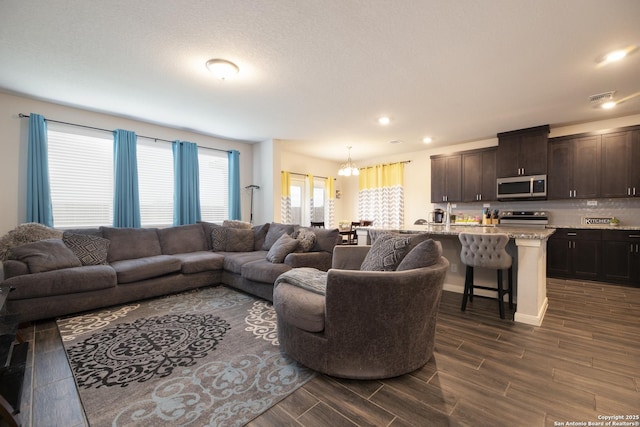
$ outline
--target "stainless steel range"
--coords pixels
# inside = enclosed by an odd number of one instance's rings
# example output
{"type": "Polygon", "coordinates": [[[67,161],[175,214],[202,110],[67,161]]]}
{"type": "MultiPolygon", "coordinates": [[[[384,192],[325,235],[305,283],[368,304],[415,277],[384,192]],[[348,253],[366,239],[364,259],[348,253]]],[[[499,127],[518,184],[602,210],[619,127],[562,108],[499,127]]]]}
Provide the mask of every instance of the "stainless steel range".
{"type": "Polygon", "coordinates": [[[544,228],[548,224],[549,220],[547,213],[543,211],[503,211],[500,215],[500,225],[507,225],[528,226],[544,228]]]}

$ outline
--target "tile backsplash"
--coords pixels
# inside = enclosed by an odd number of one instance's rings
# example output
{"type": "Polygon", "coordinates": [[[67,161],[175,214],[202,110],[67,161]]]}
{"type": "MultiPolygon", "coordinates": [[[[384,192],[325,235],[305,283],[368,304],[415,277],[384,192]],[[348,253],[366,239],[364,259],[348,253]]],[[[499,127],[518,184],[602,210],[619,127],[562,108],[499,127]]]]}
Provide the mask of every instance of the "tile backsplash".
{"type": "MultiPolygon", "coordinates": [[[[640,196],[639,198],[560,200],[526,201],[500,202],[487,202],[492,210],[497,209],[501,211],[546,211],[549,217],[549,225],[575,226],[583,225],[583,217],[595,217],[602,218],[614,216],[620,220],[621,225],[634,226],[640,226],[640,196]],[[598,203],[595,207],[589,204],[594,202],[598,203]]],[[[486,206],[485,203],[452,203],[452,213],[457,215],[461,213],[472,216],[479,215],[486,206]]],[[[446,209],[446,204],[435,204],[434,208],[446,209]]]]}

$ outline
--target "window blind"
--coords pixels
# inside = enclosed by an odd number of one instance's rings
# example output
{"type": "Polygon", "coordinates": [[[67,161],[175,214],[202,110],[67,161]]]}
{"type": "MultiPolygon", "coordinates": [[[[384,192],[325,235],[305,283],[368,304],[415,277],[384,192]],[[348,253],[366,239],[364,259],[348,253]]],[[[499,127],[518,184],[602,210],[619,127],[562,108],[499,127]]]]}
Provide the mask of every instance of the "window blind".
{"type": "Polygon", "coordinates": [[[59,228],[82,227],[93,227],[113,224],[113,138],[111,133],[107,132],[53,123],[48,123],[48,157],[54,226],[59,228]]]}
{"type": "Polygon", "coordinates": [[[202,220],[212,222],[220,222],[228,218],[229,203],[228,188],[228,162],[227,153],[198,148],[198,153],[200,188],[200,196],[201,214],[202,220]]]}
{"type": "Polygon", "coordinates": [[[138,138],[137,143],[137,151],[139,194],[141,217],[141,226],[146,227],[164,227],[173,225],[173,208],[174,178],[172,144],[167,142],[159,142],[138,138]]]}

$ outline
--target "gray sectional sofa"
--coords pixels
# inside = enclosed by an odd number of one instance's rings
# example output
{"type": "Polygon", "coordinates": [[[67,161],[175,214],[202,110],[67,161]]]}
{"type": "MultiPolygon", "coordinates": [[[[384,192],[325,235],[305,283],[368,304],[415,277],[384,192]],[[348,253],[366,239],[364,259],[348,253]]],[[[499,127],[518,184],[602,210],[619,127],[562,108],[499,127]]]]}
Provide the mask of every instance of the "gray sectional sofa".
{"type": "Polygon", "coordinates": [[[102,227],[98,229],[66,231],[60,239],[47,239],[12,248],[3,264],[5,279],[0,286],[15,288],[9,295],[5,313],[20,322],[50,318],[187,290],[210,285],[224,284],[272,301],[273,283],[280,274],[295,267],[312,267],[327,271],[331,266],[332,252],[340,237],[337,229],[310,229],[292,225],[269,223],[252,227],[246,223],[230,221],[224,226],[204,222],[196,224],[159,229],[155,228],[120,228],[102,227]]]}

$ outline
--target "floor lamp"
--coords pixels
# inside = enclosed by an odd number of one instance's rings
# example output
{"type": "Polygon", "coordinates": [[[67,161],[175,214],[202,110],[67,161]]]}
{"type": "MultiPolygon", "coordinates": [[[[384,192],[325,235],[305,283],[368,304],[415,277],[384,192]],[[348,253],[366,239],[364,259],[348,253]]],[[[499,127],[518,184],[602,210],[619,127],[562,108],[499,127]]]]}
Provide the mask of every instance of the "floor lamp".
{"type": "Polygon", "coordinates": [[[245,189],[246,189],[250,190],[251,194],[250,205],[250,223],[253,224],[253,200],[254,190],[261,188],[257,185],[252,184],[245,187],[245,189]]]}

